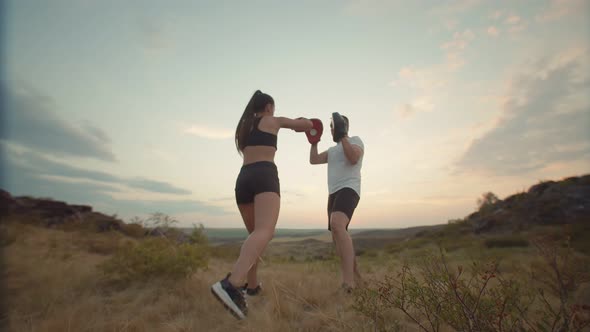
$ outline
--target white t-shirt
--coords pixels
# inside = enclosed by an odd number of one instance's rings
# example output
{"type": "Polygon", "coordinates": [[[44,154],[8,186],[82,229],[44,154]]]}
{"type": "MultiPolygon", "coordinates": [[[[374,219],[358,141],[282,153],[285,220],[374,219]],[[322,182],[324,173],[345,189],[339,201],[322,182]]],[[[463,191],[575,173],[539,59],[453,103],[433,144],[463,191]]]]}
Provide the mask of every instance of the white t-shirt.
{"type": "Polygon", "coordinates": [[[342,143],[340,142],[335,146],[328,148],[328,182],[329,194],[332,194],[341,189],[347,187],[353,189],[360,197],[361,191],[361,171],[364,154],[364,145],[361,139],[357,136],[348,138],[349,143],[359,146],[363,152],[357,163],[354,165],[347,159],[343,149],[342,143]]]}

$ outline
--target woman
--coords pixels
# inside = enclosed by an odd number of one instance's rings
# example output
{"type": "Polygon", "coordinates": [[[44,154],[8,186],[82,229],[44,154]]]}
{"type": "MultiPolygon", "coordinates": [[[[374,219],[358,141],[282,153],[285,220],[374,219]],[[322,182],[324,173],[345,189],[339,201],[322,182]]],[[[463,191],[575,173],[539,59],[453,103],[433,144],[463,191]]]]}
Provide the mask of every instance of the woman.
{"type": "Polygon", "coordinates": [[[240,289],[244,284],[245,278],[250,287],[258,287],[256,272],[258,259],[273,236],[280,209],[280,187],[277,168],[273,161],[277,148],[277,136],[280,128],[287,128],[298,131],[303,131],[311,129],[313,125],[311,121],[303,118],[295,119],[274,116],[275,105],[272,97],[258,90],[254,94],[247,105],[237,126],[235,136],[235,141],[238,151],[243,157],[243,165],[237,179],[235,189],[236,201],[243,220],[250,235],[244,242],[241,248],[240,254],[230,274],[220,281],[211,286],[211,290],[215,297],[227,307],[236,318],[243,319],[247,314],[247,306],[245,298],[240,289]]]}

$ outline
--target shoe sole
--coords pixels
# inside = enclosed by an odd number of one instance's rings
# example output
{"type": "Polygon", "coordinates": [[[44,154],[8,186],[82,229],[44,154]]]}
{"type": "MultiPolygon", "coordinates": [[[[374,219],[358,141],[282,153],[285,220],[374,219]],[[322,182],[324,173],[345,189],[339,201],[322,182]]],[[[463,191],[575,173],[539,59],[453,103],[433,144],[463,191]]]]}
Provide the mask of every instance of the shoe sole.
{"type": "Polygon", "coordinates": [[[232,315],[238,319],[242,320],[246,318],[244,314],[237,306],[232,300],[227,293],[223,288],[220,282],[218,282],[211,286],[211,291],[218,301],[220,301],[224,306],[232,315]]]}

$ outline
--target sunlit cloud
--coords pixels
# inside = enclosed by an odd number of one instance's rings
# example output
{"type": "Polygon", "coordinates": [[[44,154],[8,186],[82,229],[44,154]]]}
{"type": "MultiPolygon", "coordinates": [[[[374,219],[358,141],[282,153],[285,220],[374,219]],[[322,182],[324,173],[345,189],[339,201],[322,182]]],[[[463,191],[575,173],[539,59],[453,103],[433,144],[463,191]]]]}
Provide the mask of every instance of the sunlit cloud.
{"type": "Polygon", "coordinates": [[[498,31],[500,30],[493,26],[491,26],[486,30],[489,36],[496,37],[498,36],[500,32],[498,31]]]}
{"type": "Polygon", "coordinates": [[[590,80],[587,50],[581,53],[578,49],[565,51],[558,55],[550,58],[545,57],[537,60],[510,81],[502,111],[494,121],[496,125],[480,138],[474,139],[458,164],[459,170],[501,174],[519,174],[541,169],[550,163],[584,160],[590,160],[590,137],[587,126],[590,121],[590,80]]]}
{"type": "Polygon", "coordinates": [[[556,21],[577,12],[582,13],[586,12],[587,13],[590,8],[588,1],[582,0],[551,0],[549,5],[540,13],[535,17],[538,22],[549,22],[556,21]]]}
{"type": "Polygon", "coordinates": [[[184,132],[187,134],[193,135],[199,137],[209,139],[228,139],[234,137],[234,131],[228,129],[218,128],[209,127],[201,125],[194,125],[187,128],[184,132]]]}

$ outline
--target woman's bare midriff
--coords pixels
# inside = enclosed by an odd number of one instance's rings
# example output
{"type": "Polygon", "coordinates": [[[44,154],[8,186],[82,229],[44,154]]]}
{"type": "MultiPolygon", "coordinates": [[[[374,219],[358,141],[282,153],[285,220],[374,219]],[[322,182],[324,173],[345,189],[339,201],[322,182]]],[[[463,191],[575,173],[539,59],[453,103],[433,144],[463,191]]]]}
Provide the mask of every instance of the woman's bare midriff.
{"type": "Polygon", "coordinates": [[[263,161],[274,162],[274,158],[276,150],[274,147],[266,146],[247,146],[243,151],[243,165],[247,165],[253,163],[263,161]]]}

